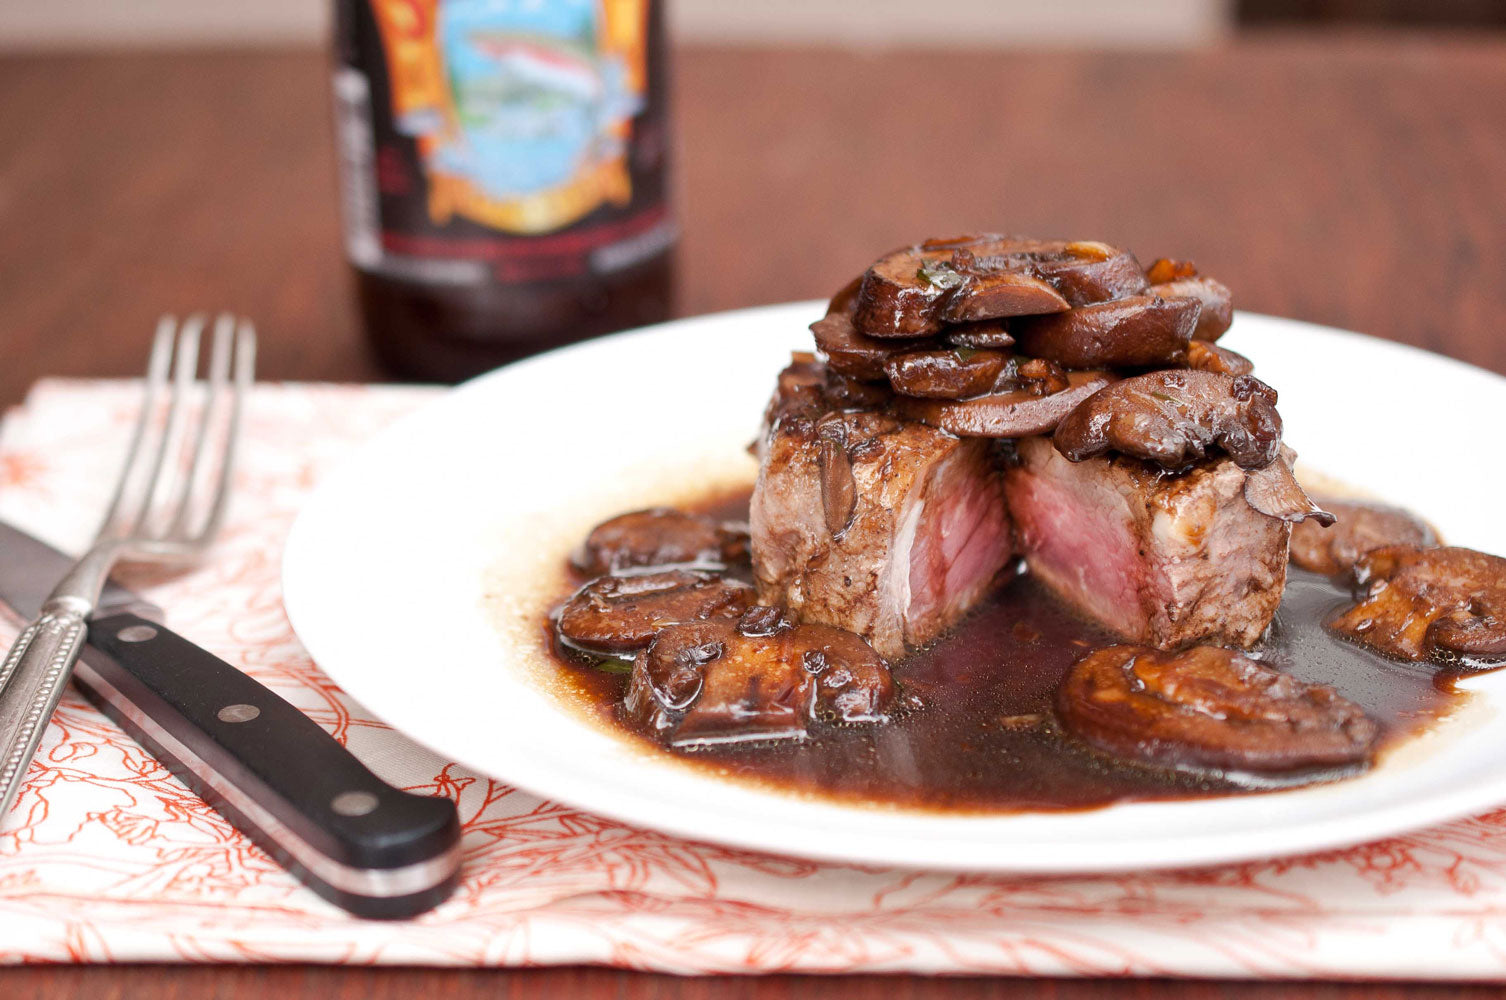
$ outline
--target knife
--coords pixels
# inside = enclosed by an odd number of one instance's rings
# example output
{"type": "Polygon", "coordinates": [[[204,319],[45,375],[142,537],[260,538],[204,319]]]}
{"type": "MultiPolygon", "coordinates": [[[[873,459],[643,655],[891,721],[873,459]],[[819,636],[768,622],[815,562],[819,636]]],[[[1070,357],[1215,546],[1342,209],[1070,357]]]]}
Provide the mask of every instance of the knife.
{"type": "MultiPolygon", "coordinates": [[[[457,885],[460,860],[460,828],[456,806],[449,799],[411,794],[383,782],[319,725],[248,675],[164,627],[160,609],[112,582],[107,585],[89,627],[87,644],[73,675],[85,695],[190,788],[290,872],[325,899],[363,918],[402,919],[427,911],[446,899],[457,885]]],[[[75,561],[17,528],[0,523],[0,601],[25,620],[35,617],[51,586],[75,561]]]]}

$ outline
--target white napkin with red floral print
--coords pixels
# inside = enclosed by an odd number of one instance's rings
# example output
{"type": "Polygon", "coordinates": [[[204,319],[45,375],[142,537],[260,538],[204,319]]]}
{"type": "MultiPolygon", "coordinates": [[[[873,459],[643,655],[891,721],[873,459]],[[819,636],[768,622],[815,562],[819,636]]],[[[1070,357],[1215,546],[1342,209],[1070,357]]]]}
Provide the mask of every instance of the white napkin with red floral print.
{"type": "MultiPolygon", "coordinates": [[[[419,919],[399,924],[355,920],[302,888],[74,692],[64,697],[14,812],[0,821],[0,962],[73,961],[296,962],[481,966],[592,963],[680,972],[871,971],[1077,975],[1506,979],[1506,810],[1351,850],[1196,871],[1062,878],[975,876],[848,867],[752,854],[635,829],[537,798],[444,761],[383,725],[324,677],[293,636],[280,606],[279,563],[284,536],[315,481],[354,446],[438,391],[419,388],[265,384],[253,394],[232,522],[209,564],[185,576],[138,575],[127,580],[169,610],[171,626],[277,691],[335,734],[388,781],[456,799],[465,825],[464,881],[451,901],[419,919]]],[[[132,383],[48,380],[0,425],[0,517],[75,552],[86,544],[135,410],[132,383]]]]}

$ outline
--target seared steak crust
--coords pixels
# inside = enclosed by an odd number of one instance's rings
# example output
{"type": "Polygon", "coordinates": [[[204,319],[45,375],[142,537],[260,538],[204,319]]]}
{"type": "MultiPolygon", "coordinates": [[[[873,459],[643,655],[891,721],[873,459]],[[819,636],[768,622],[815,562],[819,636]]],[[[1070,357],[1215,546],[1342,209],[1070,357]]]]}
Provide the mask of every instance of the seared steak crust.
{"type": "Polygon", "coordinates": [[[800,621],[834,625],[863,635],[884,658],[895,658],[937,636],[983,597],[1012,556],[1011,536],[993,444],[982,439],[960,439],[938,429],[878,411],[839,409],[812,379],[797,377],[796,365],[782,375],[758,444],[760,470],[752,500],[750,518],[755,579],[761,603],[784,605],[800,621]]]}

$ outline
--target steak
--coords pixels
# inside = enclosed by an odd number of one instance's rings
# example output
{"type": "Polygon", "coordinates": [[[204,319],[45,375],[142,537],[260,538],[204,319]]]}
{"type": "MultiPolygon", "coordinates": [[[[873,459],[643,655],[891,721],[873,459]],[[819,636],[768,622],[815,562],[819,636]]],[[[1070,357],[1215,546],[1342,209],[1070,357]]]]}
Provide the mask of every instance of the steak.
{"type": "Polygon", "coordinates": [[[1248,647],[1260,638],[1275,614],[1284,587],[1290,528],[1284,520],[1255,511],[1244,498],[1245,471],[1228,458],[1207,459],[1175,477],[1135,458],[1115,455],[1070,462],[1047,439],[1038,437],[1017,441],[1017,462],[1005,473],[1005,491],[1018,542],[1031,572],[1068,605],[1132,641],[1168,649],[1192,643],[1248,647]]]}
{"type": "Polygon", "coordinates": [[[892,660],[936,637],[983,598],[1013,557],[1012,535],[993,443],[982,439],[961,439],[939,429],[875,410],[841,408],[822,388],[820,365],[798,361],[783,373],[757,445],[760,467],[750,511],[753,566],[760,602],[785,606],[798,621],[834,625],[860,634],[883,656],[892,660]]]}

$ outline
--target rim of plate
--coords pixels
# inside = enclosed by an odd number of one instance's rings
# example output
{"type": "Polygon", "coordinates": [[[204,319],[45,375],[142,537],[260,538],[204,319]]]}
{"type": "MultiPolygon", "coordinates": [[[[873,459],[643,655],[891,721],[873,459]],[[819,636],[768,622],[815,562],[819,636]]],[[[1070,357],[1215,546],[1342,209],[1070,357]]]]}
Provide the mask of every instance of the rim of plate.
{"type": "MultiPolygon", "coordinates": [[[[287,536],[283,565],[284,606],[295,632],[323,671],[376,715],[443,757],[549,799],[626,823],[694,840],[836,863],[1032,874],[1065,874],[1206,865],[1349,846],[1480,812],[1506,801],[1506,768],[1460,787],[1424,786],[1409,796],[1386,792],[1387,768],[1331,785],[1214,799],[1127,803],[1079,812],[963,814],[844,804],[717,779],[661,753],[640,749],[602,758],[530,752],[509,733],[491,737],[437,724],[431,710],[393,675],[364,669],[377,649],[363,627],[392,620],[358,565],[327,558],[331,548],[348,556],[357,542],[342,512],[385,456],[399,454],[476,403],[595,353],[608,354],[746,325],[792,332],[780,350],[788,350],[824,303],[798,302],[694,317],[572,345],[488,373],[438,397],[375,434],[318,483],[287,536]],[[1087,827],[1098,834],[1074,845],[1070,832],[1087,827]],[[1212,816],[1214,833],[1184,833],[1212,816]],[[493,748],[516,751],[498,769],[493,748]],[[1104,836],[1111,826],[1121,833],[1111,841],[1104,836]]],[[[1433,370],[1472,393],[1484,393],[1506,408],[1506,378],[1430,352],[1346,331],[1242,312],[1235,328],[1302,338],[1304,351],[1368,357],[1383,370],[1433,370]]],[[[513,679],[508,704],[496,706],[496,723],[559,733],[596,752],[626,744],[541,691],[524,689],[513,679]]],[[[1490,708],[1506,705],[1506,672],[1470,682],[1490,708]]],[[[413,651],[420,630],[442,645],[447,631],[429,620],[397,632],[413,651]]],[[[1344,479],[1343,455],[1338,451],[1313,465],[1344,479]]],[[[456,627],[476,628],[463,617],[456,627]]]]}

